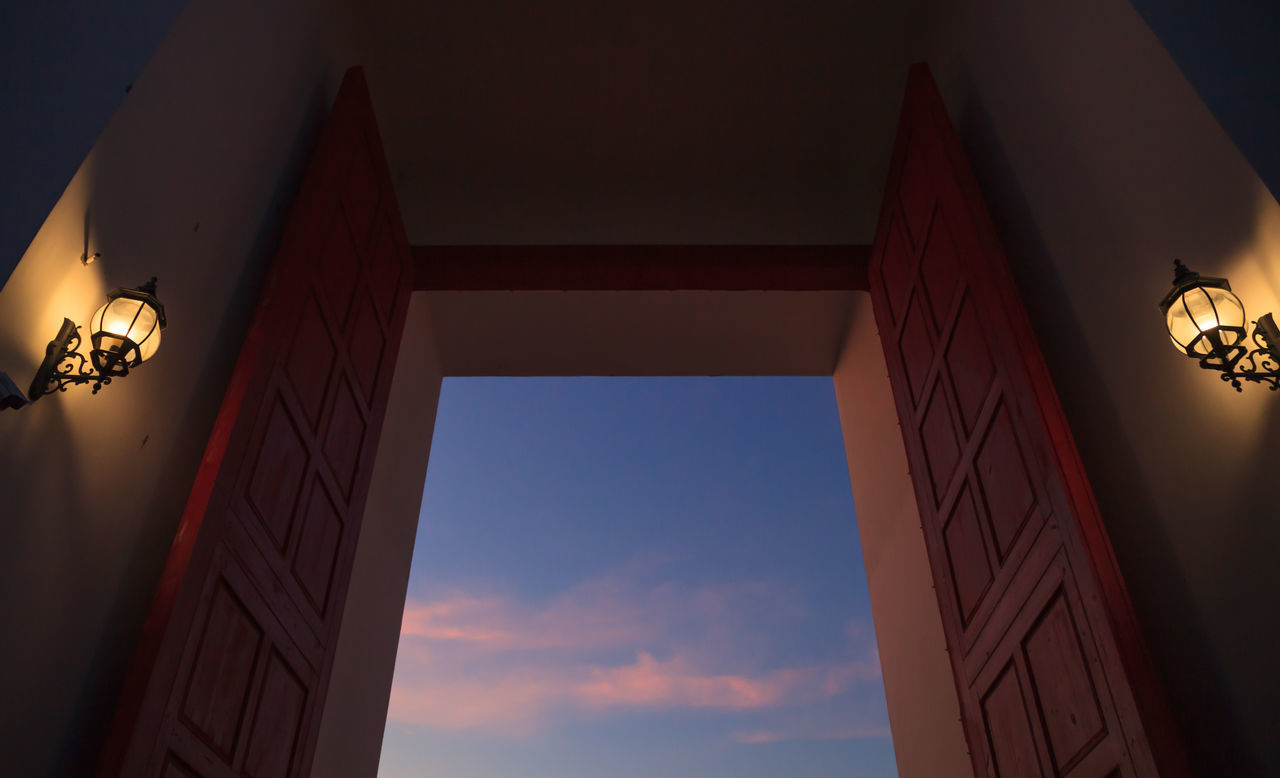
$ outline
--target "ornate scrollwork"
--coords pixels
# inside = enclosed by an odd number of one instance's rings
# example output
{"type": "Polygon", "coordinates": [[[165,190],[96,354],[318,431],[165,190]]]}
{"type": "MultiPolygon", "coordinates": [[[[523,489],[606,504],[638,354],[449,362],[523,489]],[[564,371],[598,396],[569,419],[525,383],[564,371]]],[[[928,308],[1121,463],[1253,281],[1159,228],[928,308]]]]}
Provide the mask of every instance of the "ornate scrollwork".
{"type": "Polygon", "coordinates": [[[1238,345],[1222,357],[1207,357],[1200,360],[1201,368],[1222,371],[1221,380],[1228,382],[1239,392],[1243,391],[1242,381],[1266,385],[1273,391],[1280,391],[1280,355],[1277,351],[1280,339],[1274,337],[1275,323],[1268,313],[1256,322],[1252,338],[1255,348],[1250,350],[1238,345]]]}
{"type": "Polygon", "coordinates": [[[92,366],[78,350],[81,342],[78,326],[62,352],[60,360],[55,367],[47,388],[48,392],[57,391],[65,392],[69,384],[84,383],[92,379],[94,372],[92,366]]]}
{"type": "Polygon", "coordinates": [[[65,392],[69,386],[92,383],[94,395],[105,385],[109,384],[114,376],[123,374],[116,365],[118,354],[94,352],[92,361],[80,353],[81,338],[78,327],[68,319],[64,320],[58,334],[47,346],[45,358],[28,392],[31,401],[54,392],[65,392]],[[104,371],[96,371],[94,365],[101,362],[109,367],[104,371]]]}

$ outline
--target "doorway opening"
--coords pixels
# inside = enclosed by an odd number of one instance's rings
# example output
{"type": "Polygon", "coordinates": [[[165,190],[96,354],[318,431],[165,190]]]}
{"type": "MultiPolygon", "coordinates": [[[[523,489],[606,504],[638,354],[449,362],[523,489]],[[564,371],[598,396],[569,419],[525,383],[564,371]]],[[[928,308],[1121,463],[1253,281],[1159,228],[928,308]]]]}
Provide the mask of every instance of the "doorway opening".
{"type": "Polygon", "coordinates": [[[831,377],[645,378],[449,378],[442,385],[406,600],[379,773],[383,778],[417,775],[424,763],[456,776],[682,775],[795,776],[897,775],[841,429],[831,377]]]}

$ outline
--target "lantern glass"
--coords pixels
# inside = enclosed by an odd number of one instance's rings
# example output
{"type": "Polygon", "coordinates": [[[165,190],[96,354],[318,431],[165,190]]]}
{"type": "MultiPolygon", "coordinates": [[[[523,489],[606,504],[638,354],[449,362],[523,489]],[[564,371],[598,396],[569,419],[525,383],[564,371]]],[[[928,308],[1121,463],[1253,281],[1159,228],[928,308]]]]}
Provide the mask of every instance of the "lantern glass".
{"type": "Polygon", "coordinates": [[[1191,353],[1202,356],[1210,355],[1215,347],[1210,336],[1216,335],[1224,346],[1231,347],[1236,345],[1244,338],[1245,314],[1242,303],[1229,289],[1213,286],[1197,286],[1187,289],[1173,301],[1166,314],[1167,326],[1172,340],[1181,353],[1191,353]]]}
{"type": "Polygon", "coordinates": [[[156,309],[144,301],[126,295],[110,300],[95,313],[91,323],[91,331],[97,348],[103,351],[123,351],[122,358],[130,366],[135,366],[149,359],[157,351],[161,338],[159,315],[156,309]],[[135,346],[136,352],[130,353],[135,346]]]}

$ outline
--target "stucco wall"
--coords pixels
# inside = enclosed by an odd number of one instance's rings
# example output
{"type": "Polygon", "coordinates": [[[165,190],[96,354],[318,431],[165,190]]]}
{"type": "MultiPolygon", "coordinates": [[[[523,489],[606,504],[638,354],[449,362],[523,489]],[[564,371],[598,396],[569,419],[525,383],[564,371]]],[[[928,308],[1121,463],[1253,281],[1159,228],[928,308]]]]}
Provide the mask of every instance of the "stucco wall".
{"type": "Polygon", "coordinates": [[[933,65],[1003,239],[1085,461],[1155,661],[1200,775],[1280,775],[1280,733],[1275,729],[1280,696],[1279,567],[1273,559],[1280,542],[1280,505],[1273,485],[1280,448],[1280,397],[1254,385],[1239,394],[1172,348],[1155,304],[1169,287],[1174,256],[1207,274],[1228,276],[1252,316],[1280,307],[1280,207],[1134,8],[1125,0],[975,0],[937,24],[933,65]]]}
{"type": "MultiPolygon", "coordinates": [[[[82,775],[95,758],[236,352],[257,296],[257,289],[313,140],[346,66],[358,58],[346,49],[346,23],[336,2],[199,0],[188,5],[116,111],[0,292],[0,367],[25,389],[63,315],[85,325],[111,286],[134,286],[156,274],[170,323],[155,360],[94,397],[83,386],[0,416],[0,685],[6,700],[0,711],[0,774],[25,776],[82,775]],[[87,244],[102,260],[86,268],[78,260],[87,244]]],[[[89,40],[105,22],[95,15],[70,13],[42,30],[51,60],[58,36],[89,40]]]]}

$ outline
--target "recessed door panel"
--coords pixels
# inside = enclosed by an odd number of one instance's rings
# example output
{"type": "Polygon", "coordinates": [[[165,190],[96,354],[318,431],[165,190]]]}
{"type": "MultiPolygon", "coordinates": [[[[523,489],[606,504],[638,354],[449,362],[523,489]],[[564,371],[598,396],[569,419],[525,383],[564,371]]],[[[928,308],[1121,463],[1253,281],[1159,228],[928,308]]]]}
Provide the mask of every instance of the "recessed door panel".
{"type": "Polygon", "coordinates": [[[997,238],[927,67],[915,66],[909,81],[869,271],[873,303],[899,412],[975,771],[979,776],[1187,776],[1185,760],[1144,651],[1136,623],[1068,429],[997,238]]]}
{"type": "Polygon", "coordinates": [[[410,256],[362,73],[353,68],[344,81],[304,179],[238,361],[168,563],[99,773],[100,777],[194,776],[296,778],[308,775],[363,510],[409,296],[410,256]]]}

